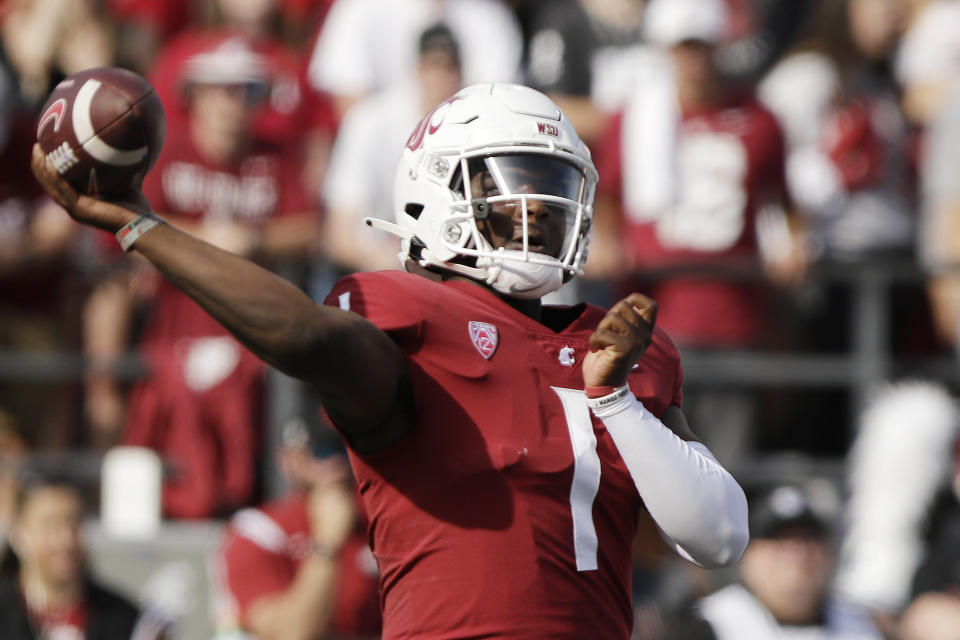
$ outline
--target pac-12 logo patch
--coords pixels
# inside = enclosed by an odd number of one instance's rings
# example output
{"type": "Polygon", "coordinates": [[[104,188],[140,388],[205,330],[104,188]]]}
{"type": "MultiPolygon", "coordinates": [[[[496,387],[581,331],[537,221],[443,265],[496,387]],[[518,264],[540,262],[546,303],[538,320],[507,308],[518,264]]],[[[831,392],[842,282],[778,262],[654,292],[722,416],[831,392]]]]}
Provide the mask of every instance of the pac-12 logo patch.
{"type": "Polygon", "coordinates": [[[498,345],[498,331],[496,327],[488,323],[477,321],[470,321],[468,325],[468,330],[472,341],[477,350],[484,358],[489,359],[495,351],[498,345]]]}

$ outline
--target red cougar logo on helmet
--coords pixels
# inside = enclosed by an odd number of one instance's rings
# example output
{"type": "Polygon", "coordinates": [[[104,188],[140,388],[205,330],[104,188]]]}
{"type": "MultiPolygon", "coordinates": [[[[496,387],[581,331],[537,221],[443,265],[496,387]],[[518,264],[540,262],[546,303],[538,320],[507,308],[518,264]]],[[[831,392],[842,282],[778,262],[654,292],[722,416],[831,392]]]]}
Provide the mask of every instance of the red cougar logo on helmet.
{"type": "Polygon", "coordinates": [[[40,119],[37,128],[37,137],[39,137],[42,130],[48,122],[53,121],[54,125],[54,132],[58,132],[66,109],[66,101],[63,97],[52,103],[40,119]]]}
{"type": "Polygon", "coordinates": [[[406,145],[411,151],[415,151],[421,147],[425,137],[428,133],[432,135],[442,126],[445,115],[446,107],[462,98],[458,96],[453,96],[438,105],[425,116],[416,126],[407,141],[406,145]]]}

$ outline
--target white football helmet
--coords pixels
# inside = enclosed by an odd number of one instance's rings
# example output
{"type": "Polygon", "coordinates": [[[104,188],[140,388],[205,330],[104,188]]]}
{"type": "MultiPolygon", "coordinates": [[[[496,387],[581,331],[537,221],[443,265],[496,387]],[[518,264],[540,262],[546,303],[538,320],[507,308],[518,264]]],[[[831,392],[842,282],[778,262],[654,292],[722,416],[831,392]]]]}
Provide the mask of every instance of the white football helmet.
{"type": "Polygon", "coordinates": [[[403,150],[396,174],[394,194],[396,224],[368,218],[367,224],[389,231],[403,238],[399,256],[405,268],[419,267],[445,270],[479,280],[501,293],[520,298],[537,298],[555,290],[575,275],[581,275],[586,253],[597,175],[589,151],[563,113],[546,95],[524,86],[498,83],[468,86],[435,108],[416,127],[403,150]],[[556,229],[562,229],[562,247],[548,255],[541,236],[529,234],[529,208],[556,216],[556,229]],[[507,219],[515,234],[495,247],[478,227],[477,220],[486,220],[492,212],[507,219]]]}

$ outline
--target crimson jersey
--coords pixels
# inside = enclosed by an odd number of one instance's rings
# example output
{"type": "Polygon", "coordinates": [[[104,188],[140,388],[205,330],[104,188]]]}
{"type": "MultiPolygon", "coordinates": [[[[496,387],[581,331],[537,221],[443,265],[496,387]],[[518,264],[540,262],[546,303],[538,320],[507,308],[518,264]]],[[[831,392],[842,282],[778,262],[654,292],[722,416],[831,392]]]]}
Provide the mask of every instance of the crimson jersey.
{"type": "MultiPolygon", "coordinates": [[[[624,174],[624,168],[630,165],[628,154],[636,154],[645,141],[633,140],[630,145],[623,145],[624,114],[615,118],[601,145],[597,145],[598,191],[624,203],[625,233],[632,258],[641,270],[690,265],[745,266],[758,260],[758,243],[755,228],[757,213],[766,202],[782,203],[786,195],[783,134],[773,115],[752,98],[739,98],[728,103],[683,113],[679,124],[676,173],[678,193],[674,202],[660,211],[638,211],[627,202],[625,184],[637,177],[624,174]]],[[[658,322],[682,344],[713,346],[745,346],[755,340],[764,318],[762,291],[756,286],[728,280],[672,276],[644,290],[659,303],[658,322]]]]}
{"type": "MultiPolygon", "coordinates": [[[[248,627],[247,616],[251,605],[259,599],[281,593],[292,586],[302,562],[313,552],[306,493],[294,493],[256,509],[243,509],[232,518],[219,551],[214,579],[218,597],[215,615],[218,633],[226,634],[248,627]]],[[[330,628],[339,637],[370,637],[380,633],[380,615],[377,599],[377,569],[363,536],[359,533],[348,540],[340,554],[334,603],[330,628]]]]}
{"type": "MultiPolygon", "coordinates": [[[[608,433],[586,408],[581,365],[590,336],[606,311],[594,306],[544,308],[544,314],[569,314],[570,324],[558,333],[516,311],[485,288],[463,281],[436,282],[403,272],[358,273],[340,280],[326,301],[360,314],[388,333],[406,354],[415,394],[416,422],[413,429],[381,454],[350,456],[370,522],[370,541],[380,569],[385,638],[629,638],[631,630],[631,547],[643,503],[608,433]]],[[[677,351],[665,333],[657,329],[652,344],[629,379],[634,393],[657,416],[681,400],[682,374],[677,351]]]]}

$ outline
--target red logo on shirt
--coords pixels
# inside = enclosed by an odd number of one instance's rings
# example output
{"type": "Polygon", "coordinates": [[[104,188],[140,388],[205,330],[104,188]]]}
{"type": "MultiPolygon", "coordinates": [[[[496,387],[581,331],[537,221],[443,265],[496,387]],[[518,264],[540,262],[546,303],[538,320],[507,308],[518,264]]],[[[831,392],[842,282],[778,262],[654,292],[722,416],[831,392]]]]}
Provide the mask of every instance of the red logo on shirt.
{"type": "Polygon", "coordinates": [[[498,344],[498,332],[496,327],[488,323],[476,321],[470,321],[468,327],[469,333],[472,341],[477,350],[484,358],[488,359],[492,356],[496,349],[498,344]]]}

